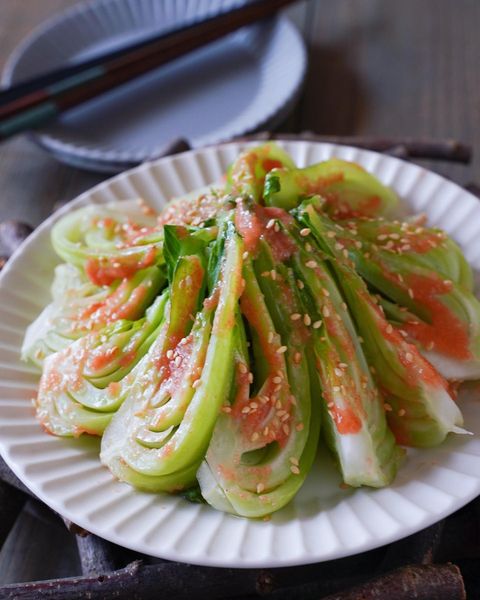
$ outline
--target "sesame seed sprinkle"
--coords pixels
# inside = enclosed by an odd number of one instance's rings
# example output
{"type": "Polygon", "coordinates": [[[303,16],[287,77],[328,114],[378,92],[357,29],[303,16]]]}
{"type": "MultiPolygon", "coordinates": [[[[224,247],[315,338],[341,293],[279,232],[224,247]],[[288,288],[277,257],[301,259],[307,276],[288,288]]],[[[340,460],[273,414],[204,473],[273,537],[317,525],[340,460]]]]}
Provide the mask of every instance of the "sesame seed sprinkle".
{"type": "Polygon", "coordinates": [[[305,263],[305,265],[306,267],[314,269],[315,268],[318,266],[317,262],[314,260],[310,260],[305,263]]]}
{"type": "Polygon", "coordinates": [[[284,346],[280,346],[276,351],[277,354],[282,354],[286,352],[288,348],[286,347],[288,346],[282,345],[284,346]]]}
{"type": "Polygon", "coordinates": [[[304,228],[300,231],[300,235],[303,237],[304,237],[308,236],[311,232],[312,231],[308,228],[304,228]]]}
{"type": "Polygon", "coordinates": [[[262,483],[258,483],[256,487],[256,490],[258,494],[261,494],[265,489],[265,485],[262,483]]]}
{"type": "Polygon", "coordinates": [[[315,329],[319,329],[321,327],[322,323],[322,321],[320,320],[318,320],[313,323],[313,328],[315,329]]]}
{"type": "Polygon", "coordinates": [[[266,229],[270,229],[275,226],[275,221],[274,219],[270,219],[267,224],[266,227],[266,229]]]}
{"type": "Polygon", "coordinates": [[[310,315],[306,314],[303,317],[303,322],[305,326],[310,326],[312,321],[310,315]]]}
{"type": "Polygon", "coordinates": [[[296,475],[298,475],[300,474],[300,470],[298,466],[294,465],[293,464],[290,468],[291,472],[296,475]]]}
{"type": "Polygon", "coordinates": [[[384,403],[384,408],[387,412],[391,412],[393,410],[391,405],[388,403],[384,403]]]}
{"type": "Polygon", "coordinates": [[[290,315],[290,319],[293,321],[299,320],[301,318],[301,314],[299,313],[294,313],[290,315]]]}

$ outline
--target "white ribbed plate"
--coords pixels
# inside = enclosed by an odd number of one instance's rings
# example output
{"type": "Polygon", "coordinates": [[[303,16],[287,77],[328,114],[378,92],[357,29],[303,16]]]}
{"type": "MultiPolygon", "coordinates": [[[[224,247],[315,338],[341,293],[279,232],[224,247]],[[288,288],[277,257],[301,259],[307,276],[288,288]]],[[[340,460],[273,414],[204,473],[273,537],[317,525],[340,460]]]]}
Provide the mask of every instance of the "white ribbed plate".
{"type": "MultiPolygon", "coordinates": [[[[34,134],[34,138],[59,160],[78,167],[112,173],[119,172],[159,155],[165,144],[179,137],[186,138],[193,148],[233,138],[262,127],[271,127],[282,120],[293,106],[304,78],[307,60],[303,41],[294,26],[284,17],[245,28],[72,110],[34,134]]],[[[81,3],[42,24],[11,55],[4,70],[2,84],[7,85],[114,48],[212,15],[244,3],[246,0],[96,0],[81,3]]]]}
{"type": "MultiPolygon", "coordinates": [[[[480,406],[472,385],[470,395],[462,393],[460,402],[467,427],[475,436],[451,436],[440,448],[410,452],[393,485],[385,489],[344,490],[339,487],[340,479],[325,452],[294,501],[268,521],[251,521],[224,514],[202,505],[192,505],[178,497],[141,493],[113,479],[108,470],[99,464],[98,441],[90,439],[65,440],[46,435],[35,420],[30,400],[35,392],[38,376],[19,361],[19,350],[24,330],[47,302],[55,257],[48,238],[52,224],[62,214],[87,203],[125,199],[141,196],[158,209],[169,199],[218,180],[242,147],[236,143],[190,152],[141,166],[97,186],[41,225],[12,257],[0,277],[0,451],[7,463],[24,483],[53,509],[84,528],[121,545],[155,556],[197,564],[240,567],[292,565],[326,560],[365,551],[409,535],[452,513],[480,493],[480,406]]],[[[283,145],[301,167],[333,156],[358,162],[396,190],[415,211],[426,211],[431,223],[441,226],[459,242],[472,265],[478,270],[480,266],[480,204],[477,199],[454,184],[433,173],[394,158],[352,148],[302,142],[288,142],[283,145]]]]}

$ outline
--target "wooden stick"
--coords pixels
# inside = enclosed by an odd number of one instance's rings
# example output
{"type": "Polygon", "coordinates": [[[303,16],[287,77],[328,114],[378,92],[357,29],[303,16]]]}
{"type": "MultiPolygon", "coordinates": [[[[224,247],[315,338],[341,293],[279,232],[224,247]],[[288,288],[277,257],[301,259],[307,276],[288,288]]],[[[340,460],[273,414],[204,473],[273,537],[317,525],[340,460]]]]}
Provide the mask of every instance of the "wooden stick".
{"type": "Polygon", "coordinates": [[[80,557],[83,575],[87,576],[98,575],[114,571],[116,566],[112,546],[109,542],[92,534],[89,533],[83,536],[78,535],[76,539],[80,557]]]}
{"type": "Polygon", "coordinates": [[[415,565],[404,567],[378,577],[350,590],[328,596],[323,600],[413,600],[465,600],[466,594],[462,576],[458,566],[451,564],[444,565],[415,565]]]}
{"type": "MultiPolygon", "coordinates": [[[[173,563],[163,563],[152,565],[144,565],[138,560],[122,569],[98,576],[77,577],[37,582],[13,584],[0,587],[0,597],[4,600],[71,600],[87,596],[91,600],[155,600],[159,598],[159,589],[162,597],[178,600],[209,600],[245,597],[262,597],[271,593],[273,598],[305,597],[296,593],[296,589],[289,586],[281,590],[284,594],[278,596],[274,575],[266,588],[260,583],[265,574],[261,571],[235,569],[217,569],[173,563]]],[[[461,573],[455,565],[416,565],[405,567],[380,576],[354,588],[328,596],[325,600],[407,600],[465,600],[465,591],[461,573]]],[[[322,597],[322,582],[319,582],[317,597],[322,597]]]]}

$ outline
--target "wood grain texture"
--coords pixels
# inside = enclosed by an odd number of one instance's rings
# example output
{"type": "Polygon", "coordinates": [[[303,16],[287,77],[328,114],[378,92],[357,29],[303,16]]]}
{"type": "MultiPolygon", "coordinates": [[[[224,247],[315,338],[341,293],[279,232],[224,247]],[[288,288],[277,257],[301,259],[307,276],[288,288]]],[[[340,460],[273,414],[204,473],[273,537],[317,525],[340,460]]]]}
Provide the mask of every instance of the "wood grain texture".
{"type": "MultiPolygon", "coordinates": [[[[462,183],[480,179],[480,71],[478,64],[480,53],[480,1],[474,0],[310,0],[289,11],[290,16],[302,31],[308,44],[310,64],[303,96],[296,109],[280,129],[291,132],[309,130],[322,134],[345,135],[420,136],[453,138],[472,143],[477,154],[471,167],[435,164],[438,171],[462,183]]],[[[0,219],[18,219],[36,225],[49,215],[53,206],[72,198],[106,177],[59,164],[23,136],[0,146],[0,219]]],[[[73,538],[59,525],[46,524],[37,511],[25,510],[0,554],[0,583],[79,574],[81,565],[76,557],[73,538]]],[[[0,69],[16,45],[38,24],[50,15],[75,4],[75,0],[0,0],[0,69]]]]}

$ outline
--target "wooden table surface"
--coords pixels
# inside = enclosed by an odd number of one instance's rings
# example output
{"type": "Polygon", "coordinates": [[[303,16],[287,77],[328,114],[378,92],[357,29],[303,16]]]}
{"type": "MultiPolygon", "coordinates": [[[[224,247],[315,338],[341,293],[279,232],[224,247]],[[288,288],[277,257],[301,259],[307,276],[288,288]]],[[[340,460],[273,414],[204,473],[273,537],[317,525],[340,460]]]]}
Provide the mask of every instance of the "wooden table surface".
{"type": "MultiPolygon", "coordinates": [[[[436,164],[432,167],[462,184],[480,178],[480,35],[480,2],[475,0],[312,0],[288,11],[304,35],[309,53],[309,67],[304,93],[296,109],[280,130],[285,131],[311,130],[321,134],[402,136],[452,138],[471,143],[477,154],[470,166],[436,164]]],[[[23,137],[12,140],[0,146],[0,220],[15,218],[36,225],[49,215],[55,202],[69,200],[106,177],[60,164],[23,137]]],[[[66,533],[58,527],[50,528],[30,505],[0,554],[0,581],[19,581],[78,572],[74,550],[66,533]]],[[[0,69],[15,46],[38,24],[50,15],[76,3],[72,0],[0,0],[0,69]]]]}

